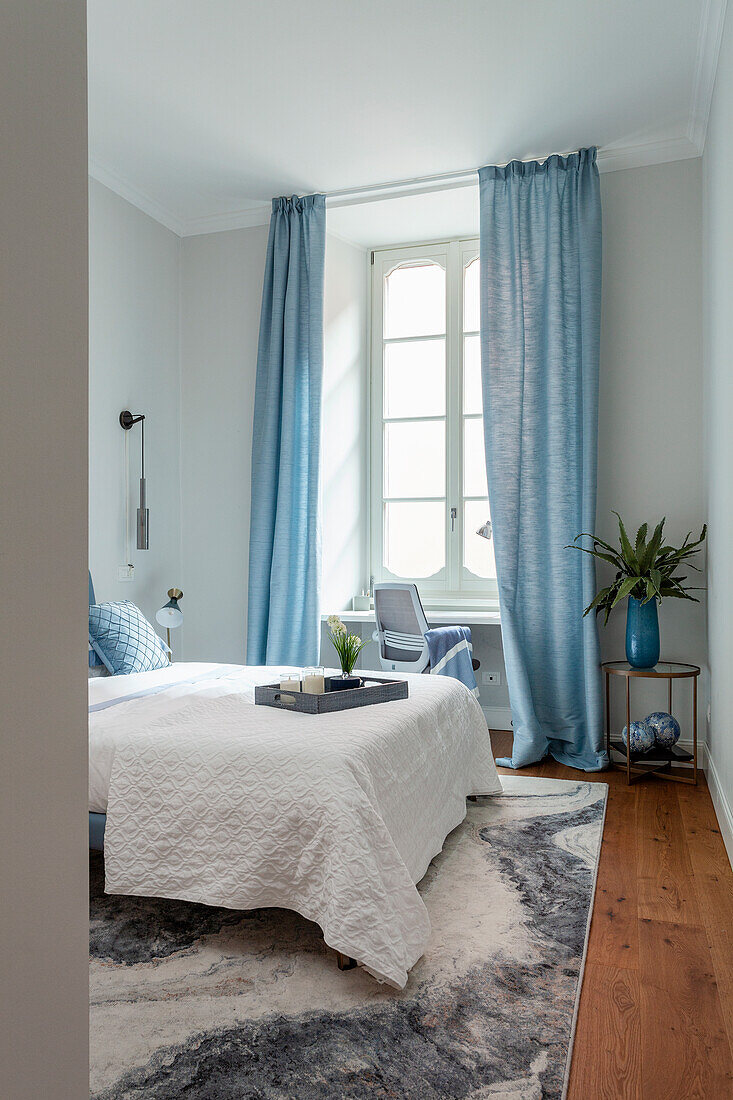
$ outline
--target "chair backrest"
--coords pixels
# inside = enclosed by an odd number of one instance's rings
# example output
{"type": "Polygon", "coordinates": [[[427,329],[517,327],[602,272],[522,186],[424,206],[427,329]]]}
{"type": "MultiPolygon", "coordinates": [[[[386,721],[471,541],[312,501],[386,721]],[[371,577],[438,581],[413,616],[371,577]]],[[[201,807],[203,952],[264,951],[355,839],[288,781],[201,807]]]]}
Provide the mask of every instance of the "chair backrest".
{"type": "Polygon", "coordinates": [[[374,602],[380,662],[384,669],[408,672],[422,672],[429,663],[428,649],[424,634],[429,628],[416,585],[409,583],[376,583],[374,587],[374,602]]]}

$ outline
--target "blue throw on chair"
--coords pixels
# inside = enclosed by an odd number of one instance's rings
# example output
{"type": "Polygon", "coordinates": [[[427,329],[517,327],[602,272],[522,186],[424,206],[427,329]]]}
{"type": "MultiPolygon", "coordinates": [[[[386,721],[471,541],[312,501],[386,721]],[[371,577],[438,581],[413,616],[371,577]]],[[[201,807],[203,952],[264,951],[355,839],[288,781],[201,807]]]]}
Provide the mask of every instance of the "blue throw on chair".
{"type": "Polygon", "coordinates": [[[463,626],[445,626],[426,631],[425,638],[427,642],[430,660],[430,674],[449,676],[460,680],[478,698],[479,694],[472,663],[472,644],[470,628],[463,626]]]}
{"type": "Polygon", "coordinates": [[[498,763],[517,768],[542,759],[548,752],[560,762],[589,771],[602,769],[608,762],[603,743],[599,644],[594,616],[582,617],[596,590],[592,558],[564,548],[581,532],[595,530],[601,267],[601,204],[595,148],[541,162],[518,162],[480,169],[481,346],[485,445],[505,659],[514,728],[513,757],[498,763]]]}
{"type": "Polygon", "coordinates": [[[320,646],[320,533],[319,496],[321,405],[323,362],[323,302],[325,254],[325,199],[324,195],[273,199],[261,312],[255,400],[252,457],[247,657],[248,664],[308,665],[317,663],[320,646]]]}

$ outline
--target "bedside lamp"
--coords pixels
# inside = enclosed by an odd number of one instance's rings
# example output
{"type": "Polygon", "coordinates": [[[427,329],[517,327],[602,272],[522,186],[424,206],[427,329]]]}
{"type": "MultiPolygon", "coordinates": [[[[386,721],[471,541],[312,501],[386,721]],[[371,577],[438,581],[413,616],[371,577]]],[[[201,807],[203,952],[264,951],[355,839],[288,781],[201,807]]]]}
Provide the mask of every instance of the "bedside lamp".
{"type": "MultiPolygon", "coordinates": [[[[183,614],[179,606],[179,600],[183,597],[183,593],[180,589],[172,588],[168,591],[169,601],[161,607],[156,614],[156,621],[162,626],[166,627],[167,641],[168,646],[170,650],[170,631],[181,626],[183,622],[183,614]]],[[[172,652],[168,657],[172,663],[172,652]]]]}

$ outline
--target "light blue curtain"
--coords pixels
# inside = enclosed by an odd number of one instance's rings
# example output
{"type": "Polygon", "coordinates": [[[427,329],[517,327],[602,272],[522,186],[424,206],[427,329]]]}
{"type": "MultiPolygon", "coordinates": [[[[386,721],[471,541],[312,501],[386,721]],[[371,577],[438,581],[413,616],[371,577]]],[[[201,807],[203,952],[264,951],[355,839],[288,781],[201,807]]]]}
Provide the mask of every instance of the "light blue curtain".
{"type": "Polygon", "coordinates": [[[592,531],[595,525],[601,269],[601,203],[594,147],[568,156],[480,169],[481,346],[485,445],[506,670],[514,728],[513,756],[501,763],[518,769],[550,754],[558,761],[590,772],[605,767],[599,646],[595,616],[581,617],[596,590],[592,558],[566,547],[582,531],[592,531]]]}
{"type": "Polygon", "coordinates": [[[252,459],[247,656],[248,664],[316,664],[320,646],[320,522],[319,507],[320,441],[323,362],[323,301],[325,250],[325,199],[324,195],[273,199],[262,301],[256,383],[252,459]]]}

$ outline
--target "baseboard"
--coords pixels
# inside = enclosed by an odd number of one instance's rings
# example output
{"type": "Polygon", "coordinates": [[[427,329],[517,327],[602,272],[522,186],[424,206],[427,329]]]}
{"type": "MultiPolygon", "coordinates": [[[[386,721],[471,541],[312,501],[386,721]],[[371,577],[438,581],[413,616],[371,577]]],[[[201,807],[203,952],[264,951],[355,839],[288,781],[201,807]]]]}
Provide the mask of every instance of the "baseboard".
{"type": "Polygon", "coordinates": [[[499,707],[482,705],[482,710],[486,719],[489,728],[499,731],[511,731],[512,727],[512,720],[511,709],[508,707],[499,707]]]}
{"type": "Polygon", "coordinates": [[[724,791],[712,757],[708,752],[707,757],[706,775],[709,791],[724,843],[732,866],[733,866],[733,811],[724,791]]]}

